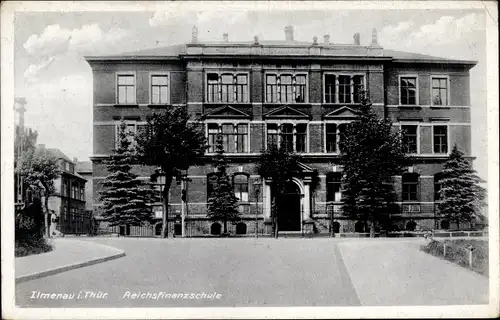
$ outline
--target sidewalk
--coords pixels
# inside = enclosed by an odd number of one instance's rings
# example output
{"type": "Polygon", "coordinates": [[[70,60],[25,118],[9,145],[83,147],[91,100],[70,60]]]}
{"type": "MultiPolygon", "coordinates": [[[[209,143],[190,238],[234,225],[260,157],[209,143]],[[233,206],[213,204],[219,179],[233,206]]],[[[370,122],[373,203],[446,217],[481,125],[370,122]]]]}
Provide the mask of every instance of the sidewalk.
{"type": "Polygon", "coordinates": [[[16,283],[22,282],[47,276],[107,261],[125,256],[125,252],[122,250],[92,242],[72,239],[60,238],[56,238],[48,241],[54,247],[51,252],[23,257],[15,258],[15,267],[16,283]]]}
{"type": "Polygon", "coordinates": [[[420,245],[427,243],[424,239],[415,239],[408,241],[376,241],[339,242],[339,246],[344,262],[362,305],[367,306],[379,306],[402,305],[412,306],[423,305],[438,305],[489,304],[489,279],[483,276],[448,261],[440,259],[419,250],[420,245]]]}

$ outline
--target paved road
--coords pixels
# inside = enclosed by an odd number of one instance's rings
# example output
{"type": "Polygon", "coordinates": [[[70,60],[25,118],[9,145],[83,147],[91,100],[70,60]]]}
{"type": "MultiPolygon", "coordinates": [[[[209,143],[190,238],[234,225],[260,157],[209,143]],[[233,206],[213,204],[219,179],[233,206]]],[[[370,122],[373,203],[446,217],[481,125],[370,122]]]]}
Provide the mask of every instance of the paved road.
{"type": "Polygon", "coordinates": [[[19,284],[16,288],[16,303],[22,306],[45,307],[143,307],[252,306],[289,306],[436,305],[475,304],[487,303],[488,293],[488,279],[471,271],[419,251],[419,246],[426,241],[422,239],[262,239],[138,239],[111,238],[88,240],[125,250],[127,255],[119,259],[19,284]],[[131,299],[123,296],[129,293],[219,293],[220,299],[193,300],[189,299],[131,299]],[[32,291],[46,293],[78,293],[87,291],[107,293],[106,298],[59,300],[35,299],[30,298],[32,291]]]}
{"type": "Polygon", "coordinates": [[[358,306],[359,300],[344,265],[336,243],[325,239],[219,239],[215,240],[199,239],[99,239],[100,243],[126,250],[126,256],[119,259],[19,284],[16,288],[16,303],[21,306],[46,307],[160,307],[177,306],[181,307],[212,306],[358,306]],[[135,299],[123,298],[127,291],[133,292],[200,293],[221,293],[220,299],[187,300],[181,299],[135,299]],[[78,293],[87,291],[108,293],[106,298],[59,300],[31,299],[32,291],[46,293],[78,293]]]}

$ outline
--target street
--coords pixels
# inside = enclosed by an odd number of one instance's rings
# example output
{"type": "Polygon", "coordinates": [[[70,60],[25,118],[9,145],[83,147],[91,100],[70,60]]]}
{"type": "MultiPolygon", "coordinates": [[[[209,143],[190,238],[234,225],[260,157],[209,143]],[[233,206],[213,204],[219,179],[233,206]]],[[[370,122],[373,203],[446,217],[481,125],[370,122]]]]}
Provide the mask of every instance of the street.
{"type": "Polygon", "coordinates": [[[470,304],[488,303],[488,279],[465,269],[419,251],[418,247],[424,240],[290,239],[175,239],[107,238],[96,239],[89,238],[85,241],[108,245],[126,251],[126,257],[18,284],[16,288],[16,304],[25,307],[186,307],[253,306],[333,306],[470,304]],[[44,293],[60,293],[59,298],[42,298],[44,293]]]}

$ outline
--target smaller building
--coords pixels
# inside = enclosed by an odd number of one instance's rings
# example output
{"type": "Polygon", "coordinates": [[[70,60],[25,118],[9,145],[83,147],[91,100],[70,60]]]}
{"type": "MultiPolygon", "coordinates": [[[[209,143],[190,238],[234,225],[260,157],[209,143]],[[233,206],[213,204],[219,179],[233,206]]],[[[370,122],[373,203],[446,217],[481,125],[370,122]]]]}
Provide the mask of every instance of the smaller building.
{"type": "Polygon", "coordinates": [[[77,174],[86,179],[85,188],[85,193],[84,197],[85,201],[85,207],[86,211],[93,211],[93,190],[92,167],[92,161],[75,161],[76,165],[76,169],[75,170],[77,174]]]}
{"type": "Polygon", "coordinates": [[[51,235],[64,234],[85,234],[89,233],[92,227],[92,213],[86,212],[85,191],[86,179],[75,171],[76,164],[60,150],[56,148],[49,148],[45,149],[45,145],[38,145],[38,150],[46,150],[48,154],[56,159],[60,172],[59,177],[54,181],[55,193],[49,198],[48,205],[52,213],[51,222],[51,235]]]}

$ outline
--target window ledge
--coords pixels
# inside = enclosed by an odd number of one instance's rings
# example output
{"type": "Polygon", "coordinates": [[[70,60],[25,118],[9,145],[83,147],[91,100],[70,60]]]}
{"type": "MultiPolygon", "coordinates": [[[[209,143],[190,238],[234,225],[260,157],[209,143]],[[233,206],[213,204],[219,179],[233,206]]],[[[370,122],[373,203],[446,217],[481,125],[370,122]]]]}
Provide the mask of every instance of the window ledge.
{"type": "Polygon", "coordinates": [[[172,104],[168,103],[164,103],[166,104],[147,104],[147,107],[152,108],[163,108],[172,107],[172,104]]]}
{"type": "Polygon", "coordinates": [[[402,104],[398,105],[398,108],[405,109],[405,108],[412,109],[420,109],[423,107],[420,105],[400,105],[402,104]]]}
{"type": "Polygon", "coordinates": [[[137,107],[140,105],[137,103],[123,104],[117,103],[113,105],[116,107],[137,107]]]}
{"type": "Polygon", "coordinates": [[[452,108],[448,105],[430,105],[429,107],[433,109],[449,109],[452,108]]]}
{"type": "Polygon", "coordinates": [[[338,106],[361,106],[361,103],[329,103],[323,102],[325,103],[321,103],[325,106],[333,106],[331,107],[338,106]]]}

